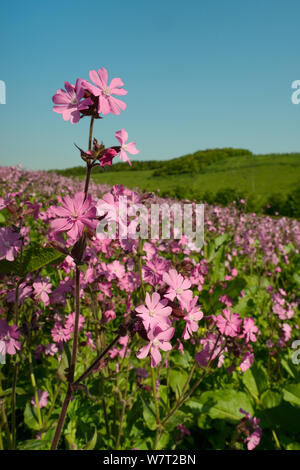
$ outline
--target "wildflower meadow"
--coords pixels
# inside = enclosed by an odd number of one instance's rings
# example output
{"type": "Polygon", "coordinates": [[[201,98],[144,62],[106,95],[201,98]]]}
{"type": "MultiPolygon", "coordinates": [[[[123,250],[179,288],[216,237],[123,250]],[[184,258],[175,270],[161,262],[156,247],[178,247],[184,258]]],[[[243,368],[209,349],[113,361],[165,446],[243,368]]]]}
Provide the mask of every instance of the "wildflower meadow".
{"type": "Polygon", "coordinates": [[[40,171],[28,171],[19,166],[0,168],[0,449],[39,450],[299,450],[300,390],[299,290],[300,284],[300,221],[296,218],[262,215],[243,211],[243,204],[215,205],[199,204],[195,201],[160,197],[153,193],[129,189],[124,185],[97,184],[93,180],[93,168],[102,169],[116,161],[126,162],[130,171],[131,162],[139,152],[139,146],[118,123],[118,116],[127,110],[124,98],[127,94],[122,78],[110,78],[105,67],[87,72],[88,79],[78,79],[75,84],[67,82],[52,97],[54,111],[61,125],[81,125],[82,118],[90,122],[86,148],[77,147],[79,163],[85,163],[86,175],[83,180],[40,171]],[[111,142],[101,142],[101,123],[109,113],[114,116],[111,142]]]}

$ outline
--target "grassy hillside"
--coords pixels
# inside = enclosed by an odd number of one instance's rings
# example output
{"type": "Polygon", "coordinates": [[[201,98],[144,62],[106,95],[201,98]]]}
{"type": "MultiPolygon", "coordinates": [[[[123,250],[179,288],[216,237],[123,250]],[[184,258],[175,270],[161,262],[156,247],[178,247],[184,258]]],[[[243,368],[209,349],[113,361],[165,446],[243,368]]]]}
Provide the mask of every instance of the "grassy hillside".
{"type": "Polygon", "coordinates": [[[144,189],[155,191],[158,189],[163,192],[174,189],[178,186],[188,187],[191,189],[201,192],[210,191],[214,193],[221,189],[229,187],[245,192],[250,193],[255,192],[263,198],[274,192],[280,192],[285,193],[290,191],[296,184],[300,182],[300,155],[290,155],[279,155],[245,156],[241,156],[213,163],[199,173],[187,173],[172,175],[153,176],[153,170],[131,171],[130,169],[113,173],[104,171],[94,175],[93,179],[97,182],[115,184],[124,184],[132,188],[137,187],[144,189]]]}
{"type": "MultiPolygon", "coordinates": [[[[245,197],[249,203],[249,210],[257,210],[271,204],[270,213],[278,212],[293,216],[298,217],[294,210],[290,213],[283,209],[283,205],[289,203],[300,184],[300,154],[279,154],[253,155],[250,151],[229,149],[210,150],[209,160],[202,156],[208,151],[198,152],[165,162],[135,162],[133,168],[121,163],[93,173],[94,182],[113,184],[123,184],[131,188],[138,188],[155,192],[159,190],[161,194],[183,198],[201,200],[209,202],[227,203],[245,197]],[[197,153],[194,165],[190,164],[197,153]],[[217,156],[210,157],[214,152],[217,156]]],[[[84,177],[84,167],[77,167],[76,176],[84,177]]],[[[73,175],[74,169],[63,170],[64,175],[73,175]]]]}

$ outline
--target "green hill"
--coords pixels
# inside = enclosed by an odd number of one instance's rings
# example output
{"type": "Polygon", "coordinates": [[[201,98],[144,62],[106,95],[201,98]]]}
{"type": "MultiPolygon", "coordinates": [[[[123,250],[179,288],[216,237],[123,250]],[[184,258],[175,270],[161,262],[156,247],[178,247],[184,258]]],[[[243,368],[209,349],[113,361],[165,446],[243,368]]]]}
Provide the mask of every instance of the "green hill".
{"type": "MultiPolygon", "coordinates": [[[[188,199],[202,200],[212,203],[226,204],[235,200],[246,199],[248,210],[262,211],[273,214],[277,212],[281,214],[300,218],[300,153],[255,155],[248,150],[227,148],[200,151],[166,161],[134,161],[130,169],[126,163],[118,163],[104,169],[97,169],[93,174],[93,180],[100,183],[117,184],[123,184],[129,187],[158,192],[162,195],[188,199]]],[[[83,166],[56,172],[69,176],[84,177],[85,171],[83,166]]]]}

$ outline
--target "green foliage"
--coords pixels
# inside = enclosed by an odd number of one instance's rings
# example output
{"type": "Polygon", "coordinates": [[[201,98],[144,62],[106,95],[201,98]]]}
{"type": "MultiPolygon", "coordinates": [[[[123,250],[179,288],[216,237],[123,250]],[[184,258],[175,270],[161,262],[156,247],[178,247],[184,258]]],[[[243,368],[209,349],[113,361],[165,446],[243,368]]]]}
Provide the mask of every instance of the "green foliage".
{"type": "Polygon", "coordinates": [[[32,243],[26,247],[23,252],[19,254],[15,260],[11,262],[6,260],[0,260],[0,273],[5,274],[16,274],[23,278],[27,274],[38,270],[50,264],[59,264],[64,258],[66,256],[51,247],[43,247],[36,243],[32,243]]]}
{"type": "Polygon", "coordinates": [[[232,388],[224,389],[204,392],[199,399],[200,403],[208,409],[208,415],[213,419],[224,419],[230,421],[239,421],[243,416],[239,410],[241,408],[253,415],[254,411],[252,401],[246,393],[238,391],[232,388]]]}

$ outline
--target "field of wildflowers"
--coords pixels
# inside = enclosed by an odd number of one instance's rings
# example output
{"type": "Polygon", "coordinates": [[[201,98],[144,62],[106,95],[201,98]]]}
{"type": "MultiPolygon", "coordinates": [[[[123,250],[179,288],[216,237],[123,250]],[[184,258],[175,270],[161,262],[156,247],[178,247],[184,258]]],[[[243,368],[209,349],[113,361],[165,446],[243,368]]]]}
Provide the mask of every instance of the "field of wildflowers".
{"type": "Polygon", "coordinates": [[[148,208],[153,204],[172,205],[173,201],[150,193],[135,192],[120,185],[111,187],[94,183],[90,177],[94,166],[111,165],[114,158],[130,163],[130,156],[138,153],[135,142],[129,142],[125,128],[115,132],[118,144],[107,147],[93,137],[95,121],[110,113],[119,115],[127,105],[115,96],[126,95],[121,78],[114,78],[109,84],[107,70],[90,71],[90,82],[78,78],[75,86],[68,83],[53,96],[54,110],[75,125],[83,118],[90,118],[88,150],[78,149],[86,165],[86,179],[82,181],[40,171],[27,171],[19,167],[0,167],[0,449],[249,449],[299,449],[300,387],[299,294],[300,280],[300,222],[294,219],[259,216],[236,207],[204,206],[204,244],[199,249],[188,236],[177,237],[175,228],[170,237],[110,237],[95,230],[108,214],[100,210],[104,202],[118,215],[120,198],[126,197],[129,219],[118,228],[119,232],[130,226],[139,229],[131,209],[136,203],[148,208]]]}

